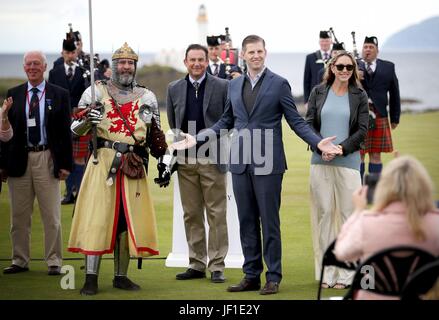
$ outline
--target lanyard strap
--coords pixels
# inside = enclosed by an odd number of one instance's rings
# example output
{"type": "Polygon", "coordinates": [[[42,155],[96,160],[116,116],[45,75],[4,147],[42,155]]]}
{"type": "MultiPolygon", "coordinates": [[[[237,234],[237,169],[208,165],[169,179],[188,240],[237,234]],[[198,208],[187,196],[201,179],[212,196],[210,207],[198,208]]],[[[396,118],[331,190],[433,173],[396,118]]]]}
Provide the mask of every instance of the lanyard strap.
{"type": "MultiPolygon", "coordinates": [[[[27,90],[26,93],[26,98],[28,105],[29,109],[29,113],[31,111],[31,107],[29,97],[29,90],[27,90]]],[[[39,98],[38,99],[39,104],[42,98],[45,94],[46,90],[46,87],[42,92],[41,97],[39,98]]]]}

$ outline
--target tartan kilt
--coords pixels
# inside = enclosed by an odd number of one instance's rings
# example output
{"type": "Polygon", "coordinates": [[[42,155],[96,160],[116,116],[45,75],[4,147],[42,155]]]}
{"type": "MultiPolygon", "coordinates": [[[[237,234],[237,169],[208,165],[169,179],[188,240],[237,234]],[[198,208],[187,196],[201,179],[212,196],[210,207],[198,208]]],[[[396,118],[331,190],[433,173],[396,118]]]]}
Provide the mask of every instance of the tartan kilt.
{"type": "Polygon", "coordinates": [[[369,129],[366,137],[364,143],[364,148],[360,149],[361,156],[367,153],[388,153],[393,151],[393,147],[390,127],[389,122],[387,117],[379,117],[377,114],[376,121],[376,125],[375,129],[369,129]]]}
{"type": "Polygon", "coordinates": [[[90,134],[87,135],[73,138],[73,158],[75,159],[84,158],[88,158],[89,152],[89,142],[91,138],[90,134]]]}

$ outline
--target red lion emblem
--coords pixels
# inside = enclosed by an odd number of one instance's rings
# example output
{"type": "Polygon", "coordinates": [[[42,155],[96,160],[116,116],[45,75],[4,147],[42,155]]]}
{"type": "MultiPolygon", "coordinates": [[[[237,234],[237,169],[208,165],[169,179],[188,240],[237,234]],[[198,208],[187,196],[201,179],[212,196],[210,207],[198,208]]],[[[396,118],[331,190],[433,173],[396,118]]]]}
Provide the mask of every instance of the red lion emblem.
{"type": "MultiPolygon", "coordinates": [[[[126,127],[117,110],[113,99],[110,100],[112,106],[112,110],[107,113],[107,116],[110,120],[112,124],[109,130],[112,133],[125,133],[126,136],[131,136],[130,130],[126,127]]],[[[128,102],[128,103],[120,105],[120,110],[122,114],[126,120],[128,125],[132,132],[136,131],[135,130],[135,126],[137,122],[137,118],[134,116],[135,111],[139,109],[137,101],[134,107],[132,102],[128,102]]]]}

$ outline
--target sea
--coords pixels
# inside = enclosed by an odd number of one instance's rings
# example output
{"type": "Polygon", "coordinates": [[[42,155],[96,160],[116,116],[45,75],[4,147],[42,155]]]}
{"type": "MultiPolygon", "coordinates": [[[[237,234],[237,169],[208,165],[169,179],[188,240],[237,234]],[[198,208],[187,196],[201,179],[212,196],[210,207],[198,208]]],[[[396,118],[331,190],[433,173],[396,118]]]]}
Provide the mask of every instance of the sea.
{"type": "MultiPolygon", "coordinates": [[[[391,61],[395,63],[396,73],[399,80],[400,92],[402,103],[402,109],[406,111],[423,111],[433,109],[439,109],[439,52],[380,52],[379,58],[391,61]]],[[[299,96],[303,95],[303,76],[305,59],[307,53],[269,53],[266,60],[266,64],[271,70],[287,79],[292,87],[293,96],[299,96]]],[[[0,54],[0,78],[10,77],[19,78],[24,78],[24,74],[22,66],[23,60],[23,54],[0,54]]],[[[156,61],[157,55],[154,53],[140,53],[140,65],[151,64],[156,61]]],[[[59,56],[59,54],[47,54],[48,69],[52,68],[53,63],[59,56]]],[[[101,59],[110,58],[111,54],[100,54],[101,59]]]]}

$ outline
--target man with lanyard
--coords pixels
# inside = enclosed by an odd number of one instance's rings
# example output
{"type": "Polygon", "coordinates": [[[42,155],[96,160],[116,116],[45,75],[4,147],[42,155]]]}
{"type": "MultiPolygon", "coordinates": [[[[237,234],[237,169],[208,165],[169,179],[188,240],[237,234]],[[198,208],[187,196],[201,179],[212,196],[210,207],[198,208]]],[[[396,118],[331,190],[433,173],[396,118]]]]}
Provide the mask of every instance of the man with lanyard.
{"type": "Polygon", "coordinates": [[[13,131],[13,136],[11,140],[1,145],[0,159],[0,168],[7,174],[11,207],[12,265],[4,270],[5,275],[29,271],[31,225],[34,200],[37,198],[44,227],[44,238],[45,260],[48,266],[48,275],[59,275],[62,264],[62,248],[60,190],[60,180],[65,180],[72,169],[72,150],[71,133],[69,127],[71,123],[69,93],[64,89],[44,81],[44,73],[47,67],[47,61],[45,55],[39,51],[32,51],[24,54],[24,70],[28,78],[27,82],[9,90],[7,96],[13,103],[8,112],[7,116],[13,131]]]}

